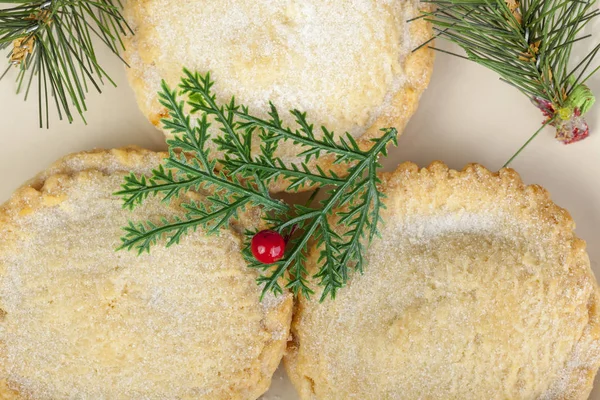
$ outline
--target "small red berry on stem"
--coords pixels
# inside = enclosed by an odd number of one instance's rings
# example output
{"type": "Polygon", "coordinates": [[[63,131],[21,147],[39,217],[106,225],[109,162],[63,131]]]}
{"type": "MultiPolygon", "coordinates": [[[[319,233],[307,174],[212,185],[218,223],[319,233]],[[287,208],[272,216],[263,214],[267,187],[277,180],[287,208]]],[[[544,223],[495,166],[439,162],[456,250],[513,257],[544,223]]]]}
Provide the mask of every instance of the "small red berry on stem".
{"type": "MultiPolygon", "coordinates": [[[[298,224],[294,224],[288,234],[284,237],[278,232],[271,230],[263,230],[254,235],[251,241],[251,251],[255,258],[260,262],[266,264],[271,264],[283,258],[286,245],[298,228],[298,224]]],[[[321,188],[317,188],[310,196],[305,206],[309,207],[312,202],[319,192],[321,188]]]]}
{"type": "Polygon", "coordinates": [[[282,258],[285,250],[286,242],[282,235],[275,231],[271,230],[263,230],[254,235],[251,242],[251,250],[254,256],[259,262],[267,264],[274,263],[282,258]]]}

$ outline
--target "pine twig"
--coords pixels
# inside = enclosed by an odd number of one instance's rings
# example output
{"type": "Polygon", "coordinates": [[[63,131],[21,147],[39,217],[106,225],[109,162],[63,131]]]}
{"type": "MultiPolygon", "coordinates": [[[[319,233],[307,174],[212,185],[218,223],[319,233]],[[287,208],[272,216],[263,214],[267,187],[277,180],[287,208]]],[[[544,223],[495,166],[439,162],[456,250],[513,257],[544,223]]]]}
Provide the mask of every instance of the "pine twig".
{"type": "MultiPolygon", "coordinates": [[[[17,93],[24,92],[25,100],[29,96],[32,85],[37,84],[39,121],[40,127],[49,126],[49,110],[51,102],[55,104],[59,118],[72,122],[76,113],[85,121],[84,114],[87,110],[86,95],[91,87],[100,93],[105,80],[114,86],[117,86],[99,63],[93,42],[97,38],[118,57],[123,45],[121,37],[128,34],[133,34],[120,12],[121,5],[120,0],[54,0],[38,1],[16,0],[0,0],[0,4],[13,4],[8,8],[0,8],[0,49],[9,49],[9,64],[17,67],[17,93]]],[[[2,78],[8,73],[10,66],[2,75],[2,78]]]]}
{"type": "Polygon", "coordinates": [[[589,135],[589,128],[583,116],[593,105],[595,98],[585,83],[598,69],[585,76],[600,49],[600,45],[596,46],[573,68],[570,62],[573,47],[576,43],[589,39],[592,35],[580,35],[584,28],[600,14],[599,10],[594,7],[595,0],[566,1],[562,0],[432,0],[427,2],[437,7],[434,11],[424,12],[422,18],[433,23],[437,35],[457,44],[464,49],[467,58],[497,73],[501,80],[511,85],[527,96],[546,118],[546,124],[556,127],[556,138],[566,144],[581,140],[589,135]]]}

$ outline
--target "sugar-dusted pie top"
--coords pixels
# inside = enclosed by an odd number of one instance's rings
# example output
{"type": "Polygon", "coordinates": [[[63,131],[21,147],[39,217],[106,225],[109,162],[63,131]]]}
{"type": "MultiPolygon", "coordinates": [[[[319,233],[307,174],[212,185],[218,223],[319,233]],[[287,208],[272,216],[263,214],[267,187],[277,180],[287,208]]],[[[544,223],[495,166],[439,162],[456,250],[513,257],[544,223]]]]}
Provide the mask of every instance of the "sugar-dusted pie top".
{"type": "MultiPolygon", "coordinates": [[[[423,169],[406,162],[394,173],[384,174],[381,188],[387,195],[381,238],[374,241],[368,251],[364,275],[354,275],[348,286],[340,290],[335,300],[318,303],[319,292],[311,302],[301,298],[292,326],[293,338],[285,362],[290,376],[303,399],[342,398],[365,398],[556,399],[583,399],[588,397],[600,360],[600,341],[599,292],[585,249],[585,243],[573,234],[574,224],[567,212],[552,203],[546,191],[538,186],[525,186],[513,170],[503,170],[494,175],[479,165],[472,165],[459,172],[451,170],[439,162],[423,169]]],[[[315,271],[315,255],[309,260],[309,269],[315,271]]]]}
{"type": "MultiPolygon", "coordinates": [[[[286,122],[292,123],[293,119],[283,113],[296,108],[307,113],[316,126],[324,125],[338,133],[347,131],[364,140],[380,135],[379,128],[395,126],[400,132],[416,108],[419,96],[428,83],[433,61],[432,51],[426,48],[413,53],[414,49],[432,36],[430,26],[422,19],[410,23],[406,21],[419,15],[419,2],[411,0],[259,0],[196,0],[192,1],[164,0],[127,0],[124,13],[136,34],[126,40],[126,57],[131,67],[128,75],[142,110],[157,126],[165,111],[156,98],[163,78],[172,86],[178,83],[183,66],[201,73],[211,72],[218,100],[227,102],[235,95],[237,101],[248,106],[253,114],[266,118],[270,100],[276,105],[286,122]]],[[[284,159],[293,158],[300,152],[288,142],[279,153],[284,159]]]]}
{"type": "Polygon", "coordinates": [[[291,296],[267,297],[261,303],[256,271],[248,269],[241,255],[241,231],[260,221],[258,210],[251,210],[240,225],[222,231],[220,235],[207,237],[199,231],[182,238],[180,244],[167,248],[161,243],[152,248],[151,253],[138,256],[132,251],[115,251],[127,220],[171,218],[182,213],[174,203],[172,207],[151,198],[133,212],[122,209],[122,201],[112,194],[118,190],[126,172],[149,173],[166,155],[134,148],[76,154],[66,157],[16,192],[0,210],[0,398],[54,399],[75,398],[98,399],[255,399],[267,389],[284,350],[288,335],[292,304],[291,296]]]}

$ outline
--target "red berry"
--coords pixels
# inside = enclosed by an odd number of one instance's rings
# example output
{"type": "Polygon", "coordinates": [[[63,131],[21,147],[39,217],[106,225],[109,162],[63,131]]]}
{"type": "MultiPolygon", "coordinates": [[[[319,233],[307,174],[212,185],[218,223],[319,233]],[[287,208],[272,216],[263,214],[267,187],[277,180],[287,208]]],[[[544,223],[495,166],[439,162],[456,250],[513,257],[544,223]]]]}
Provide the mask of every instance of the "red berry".
{"type": "Polygon", "coordinates": [[[254,256],[259,262],[267,264],[274,263],[283,257],[286,243],[282,235],[277,232],[270,230],[263,230],[255,235],[252,239],[251,244],[251,249],[254,256]]]}

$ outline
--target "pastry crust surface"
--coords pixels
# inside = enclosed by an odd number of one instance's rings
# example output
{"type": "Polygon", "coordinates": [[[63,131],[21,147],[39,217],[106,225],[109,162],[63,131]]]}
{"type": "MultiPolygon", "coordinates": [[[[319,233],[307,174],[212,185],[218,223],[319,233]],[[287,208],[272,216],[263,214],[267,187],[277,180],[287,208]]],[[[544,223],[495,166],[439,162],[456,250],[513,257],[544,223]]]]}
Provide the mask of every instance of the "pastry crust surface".
{"type": "Polygon", "coordinates": [[[256,271],[248,269],[240,253],[243,230],[261,222],[259,209],[250,210],[240,224],[223,230],[218,236],[206,236],[200,230],[182,238],[180,244],[167,248],[160,242],[149,253],[137,256],[135,251],[115,251],[127,221],[156,220],[183,214],[175,202],[170,206],[150,197],[132,212],[122,209],[122,200],[114,195],[128,172],[148,174],[167,154],[131,148],[73,154],[59,161],[18,190],[0,210],[0,398],[15,399],[255,399],[267,390],[283,353],[288,338],[292,307],[292,296],[266,297],[261,303],[256,271]]]}
{"type": "MultiPolygon", "coordinates": [[[[307,113],[319,136],[321,124],[337,133],[350,132],[364,149],[370,146],[370,139],[380,136],[382,128],[396,127],[400,133],[416,109],[420,95],[428,84],[433,64],[433,51],[426,47],[416,52],[411,51],[432,36],[431,26],[422,19],[409,23],[405,22],[419,14],[418,2],[402,0],[260,0],[128,0],[125,4],[125,15],[136,34],[126,38],[126,58],[129,64],[128,77],[142,111],[157,128],[167,112],[159,103],[157,94],[162,78],[172,87],[178,84],[184,67],[203,74],[209,71],[216,82],[214,89],[218,100],[226,103],[235,95],[237,102],[249,106],[251,113],[266,118],[270,100],[277,106],[283,120],[293,128],[294,120],[286,111],[295,108],[307,113]]],[[[286,162],[299,161],[297,155],[303,149],[287,141],[281,145],[277,154],[286,162]]],[[[321,157],[319,165],[344,173],[343,168],[332,165],[332,158],[321,157]]],[[[271,185],[273,191],[285,190],[285,181],[271,185]]]]}
{"type": "MultiPolygon", "coordinates": [[[[507,399],[586,399],[592,388],[593,380],[600,363],[600,338],[599,291],[585,249],[585,243],[574,235],[574,224],[568,212],[554,204],[545,190],[536,185],[526,186],[514,171],[506,169],[494,174],[479,165],[470,165],[458,173],[437,162],[422,170],[412,163],[404,163],[394,172],[383,175],[381,188],[387,195],[381,239],[376,239],[369,248],[364,275],[355,274],[346,288],[339,291],[336,299],[319,304],[319,292],[310,300],[300,299],[292,324],[293,339],[284,360],[289,375],[302,399],[507,399]]],[[[314,272],[317,253],[313,251],[308,270],[314,272]]]]}

